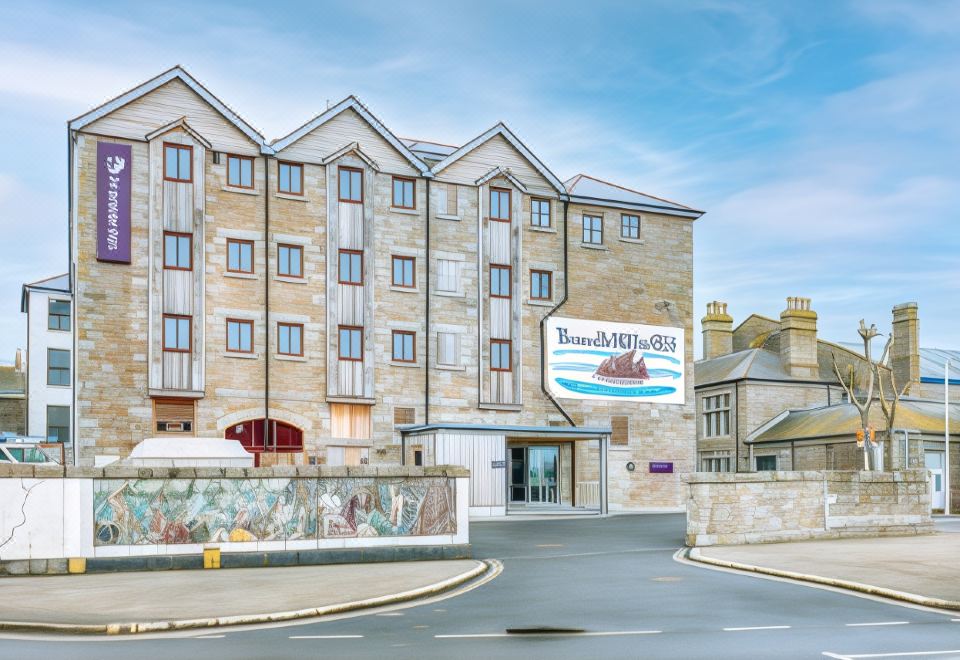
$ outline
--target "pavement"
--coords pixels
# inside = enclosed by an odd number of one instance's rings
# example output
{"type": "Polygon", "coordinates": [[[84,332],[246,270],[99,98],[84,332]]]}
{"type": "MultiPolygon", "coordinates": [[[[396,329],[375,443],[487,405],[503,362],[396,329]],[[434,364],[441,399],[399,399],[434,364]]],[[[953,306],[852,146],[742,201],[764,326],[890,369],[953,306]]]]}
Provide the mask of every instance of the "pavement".
{"type": "Polygon", "coordinates": [[[909,657],[960,658],[960,616],[853,593],[714,568],[677,558],[685,532],[684,515],[669,514],[471,523],[471,544],[476,558],[499,559],[503,571],[493,579],[480,578],[443,594],[386,607],[312,619],[140,635],[47,635],[0,632],[0,657],[21,660],[76,658],[103,660],[193,658],[242,660],[281,658],[457,658],[548,658],[552,660],[592,658],[817,658],[909,657]]]}
{"type": "Polygon", "coordinates": [[[960,554],[960,518],[940,518],[935,523],[938,534],[920,536],[849,539],[732,546],[711,546],[695,549],[689,556],[693,560],[731,568],[808,581],[893,598],[926,606],[960,610],[960,586],[956,561],[960,554]]]}
{"type": "Polygon", "coordinates": [[[14,577],[0,579],[0,629],[58,630],[64,632],[113,633],[250,623],[313,616],[407,600],[433,594],[478,576],[487,566],[475,560],[454,560],[239,569],[166,571],[56,576],[14,577]]]}

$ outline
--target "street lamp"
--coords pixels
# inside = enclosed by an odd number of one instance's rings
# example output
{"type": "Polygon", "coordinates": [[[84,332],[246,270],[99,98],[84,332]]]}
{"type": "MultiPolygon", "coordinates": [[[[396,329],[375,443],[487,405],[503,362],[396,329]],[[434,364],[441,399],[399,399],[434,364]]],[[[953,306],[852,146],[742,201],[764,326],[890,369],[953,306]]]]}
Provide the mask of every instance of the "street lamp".
{"type": "Polygon", "coordinates": [[[944,514],[949,516],[951,507],[950,472],[950,442],[949,419],[949,379],[950,359],[946,359],[944,366],[944,411],[945,429],[944,433],[945,443],[945,464],[944,469],[945,503],[944,514]]]}

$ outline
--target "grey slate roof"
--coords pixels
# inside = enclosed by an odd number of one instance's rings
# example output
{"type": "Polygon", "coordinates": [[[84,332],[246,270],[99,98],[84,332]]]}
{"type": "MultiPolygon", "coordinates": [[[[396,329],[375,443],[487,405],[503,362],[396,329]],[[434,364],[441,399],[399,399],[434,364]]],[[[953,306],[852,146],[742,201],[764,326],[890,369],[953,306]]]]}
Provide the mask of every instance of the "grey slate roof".
{"type": "Polygon", "coordinates": [[[55,292],[70,293],[69,284],[69,274],[63,274],[54,276],[23,285],[21,299],[21,312],[26,313],[28,292],[32,290],[51,291],[55,292]]]}
{"type": "Polygon", "coordinates": [[[581,173],[566,181],[565,185],[568,193],[573,197],[582,198],[586,200],[595,199],[613,201],[628,204],[675,211],[702,214],[699,210],[664,199],[627,188],[581,173]]]}
{"type": "Polygon", "coordinates": [[[749,378],[761,380],[802,380],[793,377],[783,368],[779,355],[761,348],[752,348],[709,359],[695,362],[695,386],[699,386],[749,378]]]}
{"type": "MultiPolygon", "coordinates": [[[[921,382],[932,383],[944,383],[944,367],[946,360],[950,359],[950,366],[949,385],[960,385],[960,350],[921,347],[919,351],[920,355],[920,376],[921,382]]],[[[863,343],[841,342],[842,346],[863,355],[863,343]]],[[[875,345],[873,349],[878,350],[877,359],[883,350],[875,345]]]]}
{"type": "Polygon", "coordinates": [[[5,398],[21,398],[25,393],[25,374],[17,371],[14,366],[0,366],[0,397],[5,398]]]}

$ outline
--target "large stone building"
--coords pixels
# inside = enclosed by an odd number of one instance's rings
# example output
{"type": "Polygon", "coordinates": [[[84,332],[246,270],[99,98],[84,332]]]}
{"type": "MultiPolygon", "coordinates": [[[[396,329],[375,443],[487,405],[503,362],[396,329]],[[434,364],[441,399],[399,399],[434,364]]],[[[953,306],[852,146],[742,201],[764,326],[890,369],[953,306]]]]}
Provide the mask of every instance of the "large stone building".
{"type": "Polygon", "coordinates": [[[399,138],[352,96],[272,143],[178,66],[70,122],[72,273],[77,321],[75,334],[77,461],[86,464],[126,455],[139,440],[160,434],[237,438],[265,464],[309,462],[332,464],[462,462],[474,469],[473,505],[501,512],[508,502],[577,505],[609,499],[611,508],[676,508],[682,506],[679,473],[693,469],[692,223],[702,212],[581,174],[563,183],[501,122],[460,147],[399,138]],[[578,363],[544,360],[549,341],[571,345],[550,355],[578,354],[578,363]],[[571,370],[566,378],[547,378],[546,369],[571,370]]]}

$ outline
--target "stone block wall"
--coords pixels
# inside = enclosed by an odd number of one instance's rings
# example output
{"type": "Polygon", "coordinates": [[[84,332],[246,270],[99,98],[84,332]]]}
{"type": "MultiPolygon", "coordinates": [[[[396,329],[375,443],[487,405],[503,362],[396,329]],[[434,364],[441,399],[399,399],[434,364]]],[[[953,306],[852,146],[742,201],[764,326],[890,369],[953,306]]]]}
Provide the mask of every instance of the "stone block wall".
{"type": "Polygon", "coordinates": [[[688,493],[686,542],[688,546],[729,545],[837,538],[888,536],[929,533],[933,532],[926,470],[908,470],[899,472],[813,471],[744,473],[698,473],[686,476],[688,493]]]}

